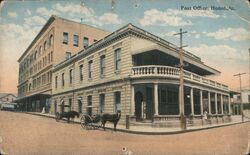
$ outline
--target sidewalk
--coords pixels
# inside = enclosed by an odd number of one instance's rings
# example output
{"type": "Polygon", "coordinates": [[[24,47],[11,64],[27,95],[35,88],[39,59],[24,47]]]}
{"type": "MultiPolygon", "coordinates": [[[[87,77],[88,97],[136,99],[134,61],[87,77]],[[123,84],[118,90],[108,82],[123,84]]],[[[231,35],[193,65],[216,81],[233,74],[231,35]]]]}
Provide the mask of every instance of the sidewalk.
{"type": "MultiPolygon", "coordinates": [[[[126,132],[126,133],[141,134],[152,135],[175,134],[189,132],[203,130],[221,127],[233,125],[243,123],[241,120],[241,116],[231,116],[232,120],[232,122],[226,123],[214,124],[210,125],[196,126],[190,126],[185,130],[181,130],[181,128],[177,127],[166,128],[162,127],[141,126],[130,126],[129,130],[128,128],[127,130],[125,125],[117,125],[117,131],[126,132]]],[[[45,114],[33,112],[26,112],[26,114],[30,114],[44,117],[51,118],[55,119],[55,116],[50,114],[45,114]]],[[[107,130],[113,130],[113,124],[111,123],[106,123],[106,125],[105,126],[107,130]]],[[[80,118],[75,118],[72,122],[80,124],[80,118]]],[[[244,123],[249,122],[250,122],[250,119],[246,118],[244,118],[244,123]]]]}

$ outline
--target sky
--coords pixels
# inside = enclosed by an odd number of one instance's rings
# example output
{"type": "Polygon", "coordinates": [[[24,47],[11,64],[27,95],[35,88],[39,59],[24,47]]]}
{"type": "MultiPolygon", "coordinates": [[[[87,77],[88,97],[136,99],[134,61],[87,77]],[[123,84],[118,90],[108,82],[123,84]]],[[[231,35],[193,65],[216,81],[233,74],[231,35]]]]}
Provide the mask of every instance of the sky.
{"type": "Polygon", "coordinates": [[[17,61],[29,45],[52,14],[75,21],[80,22],[82,17],[83,23],[104,29],[112,32],[129,23],[131,23],[172,43],[179,45],[179,38],[173,35],[181,28],[189,33],[184,34],[183,39],[183,43],[187,45],[186,50],[200,57],[204,63],[220,71],[221,75],[211,76],[208,77],[212,79],[227,85],[232,89],[239,89],[239,77],[233,75],[239,73],[246,73],[242,78],[242,87],[248,87],[250,84],[249,71],[250,25],[250,6],[248,0],[156,0],[71,0],[73,1],[60,0],[46,1],[48,0],[33,1],[20,0],[22,1],[7,0],[0,3],[0,92],[8,92],[17,94],[18,76],[18,63],[17,61]]]}

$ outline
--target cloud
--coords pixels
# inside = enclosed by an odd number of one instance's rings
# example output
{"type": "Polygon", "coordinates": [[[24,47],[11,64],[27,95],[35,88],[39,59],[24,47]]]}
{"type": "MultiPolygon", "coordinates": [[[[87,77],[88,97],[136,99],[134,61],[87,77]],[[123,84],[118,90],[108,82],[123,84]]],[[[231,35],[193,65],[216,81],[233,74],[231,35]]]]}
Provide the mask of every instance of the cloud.
{"type": "Polygon", "coordinates": [[[31,15],[31,11],[28,9],[27,8],[26,13],[27,15],[31,15]]]}
{"type": "Polygon", "coordinates": [[[18,65],[17,60],[28,46],[40,29],[42,27],[24,27],[26,26],[10,23],[6,24],[1,24],[0,27],[0,48],[1,52],[0,61],[3,64],[5,64],[5,67],[1,67],[1,69],[0,69],[2,73],[9,73],[7,74],[1,74],[0,77],[0,84],[1,86],[0,91],[16,93],[16,89],[18,77],[18,65]]]}
{"type": "Polygon", "coordinates": [[[165,12],[155,9],[151,9],[144,12],[144,16],[139,22],[142,26],[157,25],[164,25],[175,26],[179,26],[192,25],[192,22],[189,20],[185,20],[181,17],[169,14],[167,11],[165,12]]]}
{"type": "Polygon", "coordinates": [[[206,33],[206,34],[208,37],[212,37],[218,40],[231,40],[235,41],[248,40],[250,39],[249,31],[246,30],[242,28],[224,28],[222,29],[221,29],[215,32],[206,33]]]}
{"type": "Polygon", "coordinates": [[[111,13],[104,13],[103,15],[98,17],[92,21],[93,23],[98,25],[100,26],[106,24],[104,23],[115,24],[121,24],[121,20],[119,19],[117,14],[111,13]]]}
{"type": "Polygon", "coordinates": [[[220,16],[216,14],[211,10],[186,10],[188,11],[183,10],[171,9],[167,9],[166,11],[162,11],[155,9],[149,9],[151,10],[146,10],[144,13],[144,17],[138,22],[143,26],[153,25],[156,24],[160,25],[179,26],[185,26],[194,24],[189,20],[188,20],[184,17],[189,17],[194,18],[198,17],[215,18],[219,18],[220,16]]]}
{"type": "Polygon", "coordinates": [[[17,13],[15,12],[8,12],[8,16],[12,18],[16,18],[17,17],[17,13]]]}
{"type": "Polygon", "coordinates": [[[46,22],[46,21],[43,17],[37,16],[31,16],[33,17],[24,18],[24,24],[31,26],[43,26],[46,22]]]}
{"type": "MultiPolygon", "coordinates": [[[[211,45],[211,46],[204,44],[199,45],[201,46],[193,47],[187,47],[186,49],[192,53],[200,57],[207,65],[212,67],[221,71],[221,75],[219,76],[208,77],[212,79],[228,85],[231,87],[236,88],[238,87],[238,82],[233,76],[233,74],[241,72],[248,72],[248,66],[249,60],[248,52],[241,50],[239,50],[230,46],[226,45],[211,45]]],[[[243,80],[244,85],[248,81],[244,80],[243,80]]]]}
{"type": "Polygon", "coordinates": [[[84,23],[85,22],[91,24],[95,26],[100,26],[108,24],[121,24],[122,22],[117,14],[113,13],[109,13],[107,12],[102,15],[98,16],[93,9],[86,6],[82,3],[82,5],[72,4],[73,3],[68,3],[64,5],[58,3],[52,6],[52,10],[48,10],[47,8],[42,7],[37,9],[36,12],[40,15],[44,17],[48,17],[52,15],[52,14],[61,16],[65,16],[69,18],[74,21],[80,22],[81,17],[82,18],[84,23]]]}
{"type": "Polygon", "coordinates": [[[39,8],[36,10],[36,12],[44,17],[49,17],[54,14],[55,15],[60,14],[55,10],[48,10],[47,8],[43,7],[39,8]]]}

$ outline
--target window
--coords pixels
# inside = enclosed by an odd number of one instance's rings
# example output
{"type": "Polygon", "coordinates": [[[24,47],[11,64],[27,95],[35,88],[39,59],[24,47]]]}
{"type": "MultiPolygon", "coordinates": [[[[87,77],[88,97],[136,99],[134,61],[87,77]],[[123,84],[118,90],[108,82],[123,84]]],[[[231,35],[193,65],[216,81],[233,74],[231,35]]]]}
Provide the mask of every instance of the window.
{"type": "Polygon", "coordinates": [[[58,76],[56,76],[55,79],[55,88],[59,87],[58,86],[58,76]]]}
{"type": "Polygon", "coordinates": [[[100,58],[100,73],[102,77],[105,73],[105,55],[102,55],[100,58]]]}
{"type": "Polygon", "coordinates": [[[87,114],[91,116],[92,114],[92,106],[91,108],[92,104],[92,96],[88,96],[87,99],[88,106],[87,109],[87,114]]]}
{"type": "Polygon", "coordinates": [[[61,81],[62,83],[62,87],[64,87],[64,73],[62,73],[62,77],[61,81]]]}
{"type": "Polygon", "coordinates": [[[68,33],[67,32],[63,32],[63,42],[64,44],[68,44],[68,33]]]}
{"type": "Polygon", "coordinates": [[[53,35],[51,33],[49,40],[49,45],[50,47],[53,43],[53,35]]]}
{"type": "Polygon", "coordinates": [[[51,63],[53,60],[53,51],[51,51],[51,63]]]}
{"type": "Polygon", "coordinates": [[[94,42],[96,42],[98,41],[94,39],[94,42]]]}
{"type": "Polygon", "coordinates": [[[69,110],[71,110],[72,102],[72,98],[69,98],[69,110]]]}
{"type": "Polygon", "coordinates": [[[99,97],[99,102],[100,106],[99,104],[100,108],[100,113],[103,113],[104,112],[105,98],[105,94],[100,94],[99,97]]]}
{"type": "Polygon", "coordinates": [[[74,35],[73,40],[74,38],[73,43],[73,45],[76,46],[78,46],[79,38],[79,36],[78,35],[74,35]]]}
{"type": "Polygon", "coordinates": [[[116,113],[122,109],[120,109],[121,101],[121,92],[116,92],[114,93],[115,107],[115,111],[116,113]]]}
{"type": "Polygon", "coordinates": [[[92,76],[93,72],[93,60],[90,60],[88,63],[89,77],[89,79],[91,79],[93,75],[92,76]]]}
{"type": "Polygon", "coordinates": [[[80,79],[82,82],[83,78],[83,65],[80,65],[79,67],[80,79]]]}
{"type": "Polygon", "coordinates": [[[120,70],[120,69],[121,65],[120,67],[121,63],[121,58],[120,57],[121,49],[119,48],[115,50],[115,68],[116,70],[120,70]]]}
{"type": "Polygon", "coordinates": [[[70,80],[70,84],[72,84],[73,78],[73,71],[74,70],[70,69],[69,76],[70,80]]]}
{"type": "Polygon", "coordinates": [[[66,52],[65,54],[65,58],[66,60],[70,58],[71,56],[71,52],[66,52]]]}
{"type": "Polygon", "coordinates": [[[42,50],[42,46],[40,46],[39,49],[39,55],[40,55],[42,50]]]}
{"type": "Polygon", "coordinates": [[[84,37],[83,42],[83,47],[86,49],[89,45],[89,39],[86,37],[84,37]]]}
{"type": "Polygon", "coordinates": [[[45,41],[44,44],[44,52],[47,48],[47,41],[45,41]]]}
{"type": "Polygon", "coordinates": [[[51,59],[50,52],[48,55],[48,63],[50,63],[51,59]]]}
{"type": "Polygon", "coordinates": [[[37,51],[35,51],[34,59],[36,60],[37,58],[37,51]]]}

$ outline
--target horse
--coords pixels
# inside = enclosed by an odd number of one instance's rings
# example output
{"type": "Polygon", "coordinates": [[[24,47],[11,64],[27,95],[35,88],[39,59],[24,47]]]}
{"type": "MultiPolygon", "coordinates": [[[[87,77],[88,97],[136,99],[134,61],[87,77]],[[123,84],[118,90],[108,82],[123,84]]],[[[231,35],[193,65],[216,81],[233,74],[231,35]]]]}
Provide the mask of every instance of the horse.
{"type": "Polygon", "coordinates": [[[121,115],[121,111],[119,111],[115,114],[111,114],[105,113],[101,115],[101,121],[104,131],[105,129],[105,125],[107,121],[114,123],[114,131],[116,131],[116,127],[118,122],[120,119],[121,115]]]}
{"type": "Polygon", "coordinates": [[[63,118],[67,118],[67,121],[69,124],[70,118],[75,118],[77,116],[78,119],[79,117],[79,113],[75,111],[70,111],[68,112],[64,112],[60,114],[58,111],[56,114],[56,121],[58,121],[63,118]]]}

